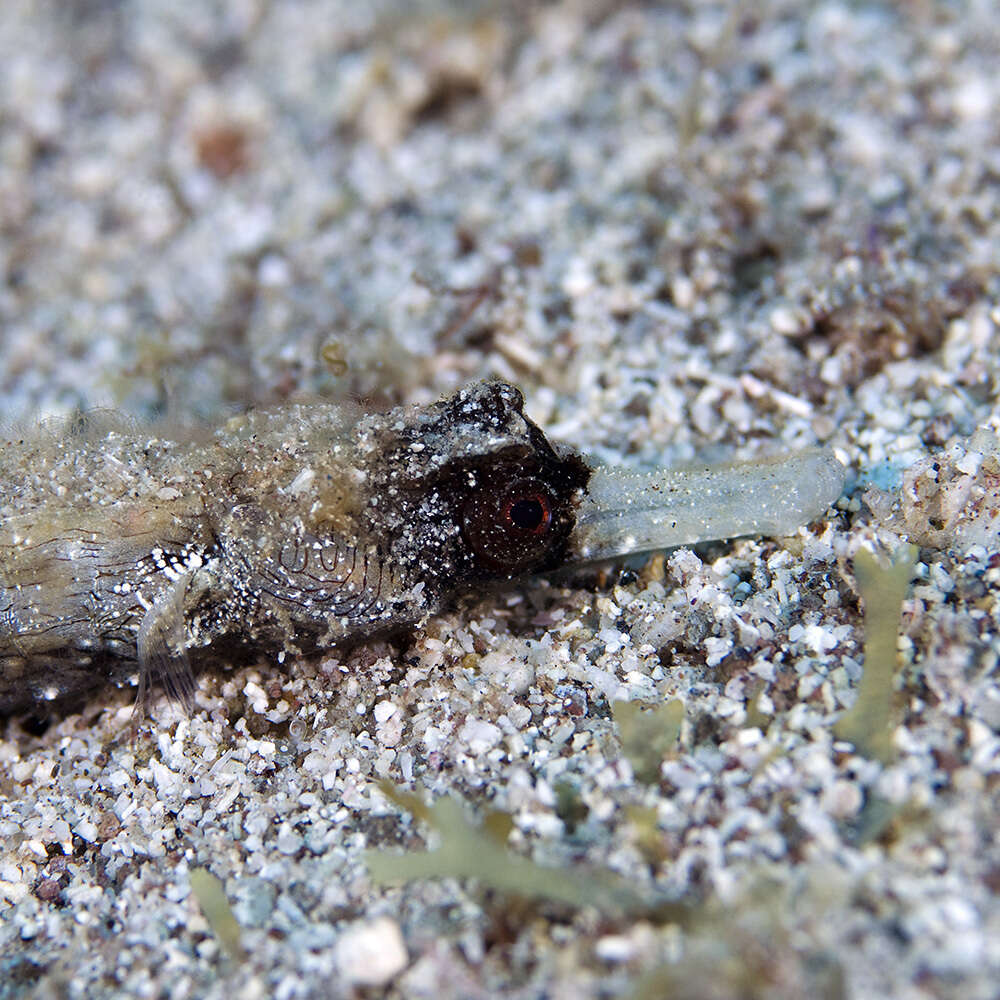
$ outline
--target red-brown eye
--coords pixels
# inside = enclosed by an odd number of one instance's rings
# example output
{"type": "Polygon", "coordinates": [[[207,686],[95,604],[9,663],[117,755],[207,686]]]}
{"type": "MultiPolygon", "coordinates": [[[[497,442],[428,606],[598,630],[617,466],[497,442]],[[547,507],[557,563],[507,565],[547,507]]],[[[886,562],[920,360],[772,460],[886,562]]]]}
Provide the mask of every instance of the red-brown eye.
{"type": "Polygon", "coordinates": [[[495,489],[485,488],[470,497],[463,510],[462,521],[463,535],[481,565],[494,573],[509,575],[526,571],[543,560],[554,539],[552,530],[554,519],[552,496],[546,485],[534,478],[523,478],[495,489]]]}
{"type": "Polygon", "coordinates": [[[543,533],[551,522],[552,516],[551,509],[547,496],[535,491],[533,494],[509,496],[504,507],[504,517],[511,527],[515,529],[537,535],[543,533]]]}

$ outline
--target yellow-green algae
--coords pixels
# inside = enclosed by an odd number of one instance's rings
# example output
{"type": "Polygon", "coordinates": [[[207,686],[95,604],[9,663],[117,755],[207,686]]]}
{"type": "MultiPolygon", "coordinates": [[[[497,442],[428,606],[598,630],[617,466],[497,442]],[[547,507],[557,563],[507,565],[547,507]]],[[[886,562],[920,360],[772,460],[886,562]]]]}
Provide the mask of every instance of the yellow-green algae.
{"type": "Polygon", "coordinates": [[[194,868],[189,875],[189,882],[191,890],[210,928],[229,957],[235,960],[242,960],[246,954],[241,939],[241,929],[230,907],[220,880],[205,868],[194,868]]]}
{"type": "Polygon", "coordinates": [[[684,718],[684,703],[677,699],[649,708],[635,702],[616,701],[611,705],[613,718],[619,732],[623,750],[632,767],[637,779],[647,784],[655,783],[659,776],[660,766],[669,753],[676,748],[684,718]]]}
{"type": "Polygon", "coordinates": [[[859,549],[854,562],[854,570],[864,606],[865,623],[864,668],[855,703],[835,724],[834,731],[838,737],[853,744],[859,753],[887,763],[893,758],[892,737],[892,706],[895,676],[898,663],[898,640],[903,602],[908,590],[918,551],[915,546],[907,545],[898,549],[889,567],[882,566],[868,549],[859,549]]]}
{"type": "Polygon", "coordinates": [[[432,850],[399,854],[375,850],[365,852],[371,880],[379,886],[425,878],[445,878],[475,879],[485,887],[524,898],[559,903],[575,908],[592,907],[604,913],[649,917],[664,922],[687,923],[693,911],[691,906],[638,887],[609,870],[590,867],[558,868],[539,865],[506,849],[505,842],[513,821],[505,813],[493,812],[480,826],[468,821],[466,806],[456,797],[450,795],[427,806],[417,796],[397,788],[390,780],[380,780],[377,785],[390,801],[428,823],[439,836],[439,846],[432,850]]]}

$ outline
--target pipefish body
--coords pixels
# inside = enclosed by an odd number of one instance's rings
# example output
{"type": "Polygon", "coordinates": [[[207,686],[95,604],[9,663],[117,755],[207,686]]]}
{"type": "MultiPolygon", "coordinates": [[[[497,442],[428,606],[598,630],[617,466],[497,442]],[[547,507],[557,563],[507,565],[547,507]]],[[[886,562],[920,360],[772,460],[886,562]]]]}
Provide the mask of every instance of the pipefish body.
{"type": "Polygon", "coordinates": [[[598,465],[550,441],[523,413],[523,395],[512,385],[493,380],[473,385],[433,405],[359,417],[343,406],[313,403],[246,413],[201,440],[150,436],[115,421],[78,433],[46,431],[24,440],[0,442],[0,715],[73,700],[108,681],[139,673],[140,693],[155,679],[184,700],[192,693],[191,655],[224,658],[237,647],[303,651],[422,621],[462,590],[570,564],[744,534],[786,535],[823,512],[843,489],[844,469],[830,453],[812,449],[769,461],[647,472],[598,465]]]}

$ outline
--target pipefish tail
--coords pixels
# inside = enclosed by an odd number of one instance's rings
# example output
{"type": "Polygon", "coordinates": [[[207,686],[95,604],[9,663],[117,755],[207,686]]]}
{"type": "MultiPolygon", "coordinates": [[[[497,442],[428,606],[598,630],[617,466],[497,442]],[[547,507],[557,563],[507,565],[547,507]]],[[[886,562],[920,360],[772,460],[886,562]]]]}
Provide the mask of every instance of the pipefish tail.
{"type": "Polygon", "coordinates": [[[744,534],[787,534],[823,512],[842,490],[845,471],[831,454],[814,449],[772,461],[649,473],[597,465],[553,443],[524,415],[522,394],[510,384],[492,381],[473,385],[431,406],[365,416],[333,404],[295,405],[236,417],[203,438],[160,437],[100,416],[87,428],[42,429],[36,436],[0,443],[0,714],[79,698],[109,680],[138,675],[141,694],[154,680],[185,701],[193,692],[190,662],[242,646],[299,652],[419,622],[464,589],[578,562],[744,534]]]}

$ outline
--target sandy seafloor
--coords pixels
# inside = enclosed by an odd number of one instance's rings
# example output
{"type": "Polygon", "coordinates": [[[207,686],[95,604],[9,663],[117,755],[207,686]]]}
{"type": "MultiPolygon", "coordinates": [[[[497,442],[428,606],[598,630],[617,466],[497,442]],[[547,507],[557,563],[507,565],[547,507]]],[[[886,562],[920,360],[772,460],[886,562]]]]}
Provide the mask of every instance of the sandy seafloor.
{"type": "Polygon", "coordinates": [[[388,404],[428,401],[470,380],[499,375],[522,386],[531,415],[555,437],[606,460],[647,465],[829,445],[851,470],[847,497],[794,538],[716,542],[628,568],[593,569],[471,596],[410,634],[279,665],[274,657],[200,680],[197,709],[188,717],[156,698],[137,742],[127,739],[133,691],[113,690],[47,727],[8,720],[0,736],[0,997],[809,997],[990,998],[1000,994],[1000,683],[1000,560],[994,523],[999,467],[986,426],[999,427],[1000,25],[993,2],[682,4],[370,4],[283,0],[4,0],[0,29],[0,393],[6,422],[115,406],[141,419],[217,419],[242,408],[315,395],[388,404]],[[426,878],[392,889],[372,884],[363,852],[423,850],[436,836],[380,794],[379,777],[434,800],[459,794],[475,821],[492,808],[510,815],[509,850],[585,884],[591,865],[691,904],[690,921],[519,898],[473,881],[426,878]],[[862,676],[863,619],[853,567],[859,547],[887,556],[908,538],[921,546],[903,616],[889,763],[868,758],[832,732],[862,676]],[[609,706],[623,699],[649,706],[683,700],[681,737],[646,767],[624,752],[609,706]],[[239,927],[243,958],[228,958],[189,889],[196,868],[218,877],[239,927]]]}

